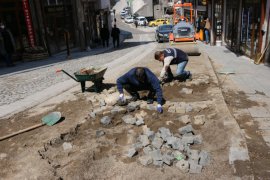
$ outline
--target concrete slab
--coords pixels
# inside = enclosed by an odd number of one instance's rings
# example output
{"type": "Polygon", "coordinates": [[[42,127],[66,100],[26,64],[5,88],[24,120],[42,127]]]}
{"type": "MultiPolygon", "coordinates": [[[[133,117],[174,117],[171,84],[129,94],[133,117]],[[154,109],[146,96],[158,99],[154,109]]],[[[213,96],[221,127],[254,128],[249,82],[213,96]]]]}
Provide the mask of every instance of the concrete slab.
{"type": "Polygon", "coordinates": [[[258,128],[261,130],[270,130],[270,118],[254,118],[254,122],[255,120],[258,124],[258,128]]]}
{"type": "Polygon", "coordinates": [[[253,118],[265,118],[270,117],[270,113],[266,108],[262,107],[250,107],[252,108],[248,108],[248,110],[253,118]]]}

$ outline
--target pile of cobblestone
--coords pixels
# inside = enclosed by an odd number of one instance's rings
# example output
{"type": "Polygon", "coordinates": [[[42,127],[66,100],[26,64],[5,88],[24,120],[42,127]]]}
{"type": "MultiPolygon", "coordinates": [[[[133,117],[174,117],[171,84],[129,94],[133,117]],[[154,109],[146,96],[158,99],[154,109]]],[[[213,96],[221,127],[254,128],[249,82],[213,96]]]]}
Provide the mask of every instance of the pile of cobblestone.
{"type": "Polygon", "coordinates": [[[137,139],[137,141],[128,151],[126,156],[130,158],[139,154],[138,160],[142,165],[147,166],[152,164],[159,167],[163,166],[164,164],[170,166],[174,166],[184,173],[201,173],[203,167],[210,163],[210,156],[208,152],[201,150],[201,151],[189,148],[192,144],[202,144],[202,136],[199,134],[195,135],[193,131],[193,127],[191,125],[187,125],[178,129],[178,133],[175,134],[171,133],[169,129],[164,127],[159,128],[157,132],[152,131],[146,126],[143,127],[144,131],[137,139]]]}

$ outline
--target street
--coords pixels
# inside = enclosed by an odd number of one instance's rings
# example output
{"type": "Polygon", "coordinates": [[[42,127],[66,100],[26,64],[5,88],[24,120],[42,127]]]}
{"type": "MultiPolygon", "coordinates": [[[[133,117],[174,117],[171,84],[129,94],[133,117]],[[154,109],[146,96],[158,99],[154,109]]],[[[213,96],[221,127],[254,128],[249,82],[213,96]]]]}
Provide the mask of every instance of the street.
{"type": "MultiPolygon", "coordinates": [[[[184,49],[188,46],[199,48],[201,52],[201,56],[190,56],[187,68],[193,75],[192,80],[183,82],[175,81],[166,84],[162,87],[165,100],[164,111],[161,115],[157,113],[154,105],[148,105],[145,100],[139,100],[132,111],[114,105],[119,94],[116,90],[116,79],[133,67],[142,66],[148,67],[158,76],[163,64],[154,60],[154,52],[170,47],[169,43],[156,43],[154,35],[154,28],[146,27],[135,28],[134,25],[127,25],[119,19],[118,26],[124,34],[133,34],[130,38],[124,39],[119,48],[114,49],[111,45],[93,55],[89,52],[77,53],[73,55],[74,59],[51,62],[45,65],[33,69],[29,68],[15,72],[1,75],[0,82],[0,107],[1,111],[0,128],[0,137],[39,123],[44,115],[54,111],[59,111],[65,119],[53,126],[45,126],[25,133],[0,142],[0,179],[270,179],[270,160],[269,145],[265,137],[269,137],[269,105],[269,90],[266,86],[263,93],[257,93],[256,98],[237,86],[234,80],[241,82],[236,76],[219,74],[223,67],[222,62],[216,61],[213,47],[201,43],[180,45],[171,46],[184,49]],[[187,148],[186,155],[189,160],[197,160],[194,154],[202,152],[208,155],[207,162],[194,166],[190,165],[189,171],[177,166],[177,161],[171,161],[164,163],[165,154],[172,154],[175,150],[162,135],[164,129],[168,130],[173,138],[201,137],[198,141],[192,140],[187,148]],[[56,73],[56,69],[62,69],[72,74],[82,68],[92,66],[108,66],[104,82],[106,86],[101,93],[89,92],[81,93],[80,84],[62,73],[56,73]],[[159,151],[164,155],[151,163],[142,159],[146,154],[146,146],[159,151]],[[144,142],[140,138],[149,131],[153,131],[155,138],[147,141],[145,145],[137,145],[144,142]],[[130,123],[123,117],[128,116],[143,118],[144,124],[130,123]],[[179,129],[191,125],[194,129],[188,133],[182,133],[179,129]],[[112,121],[109,125],[102,124],[101,119],[108,115],[112,121]],[[153,142],[157,139],[163,138],[161,145],[157,149],[153,142]],[[133,147],[136,151],[136,155],[127,156],[133,147]],[[260,118],[264,123],[257,123],[255,118],[260,118]]],[[[172,67],[174,74],[177,67],[172,67]]],[[[93,85],[87,82],[87,87],[93,85]]]]}

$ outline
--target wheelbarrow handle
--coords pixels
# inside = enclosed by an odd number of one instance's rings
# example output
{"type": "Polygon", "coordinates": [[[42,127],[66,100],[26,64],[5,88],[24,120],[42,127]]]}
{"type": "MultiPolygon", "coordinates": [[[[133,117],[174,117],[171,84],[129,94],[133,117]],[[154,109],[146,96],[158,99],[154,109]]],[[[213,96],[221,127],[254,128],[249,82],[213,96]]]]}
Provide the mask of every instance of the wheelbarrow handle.
{"type": "Polygon", "coordinates": [[[64,70],[60,69],[55,71],[57,72],[56,73],[63,71],[62,72],[64,73],[77,82],[80,82],[78,80],[64,70]]]}

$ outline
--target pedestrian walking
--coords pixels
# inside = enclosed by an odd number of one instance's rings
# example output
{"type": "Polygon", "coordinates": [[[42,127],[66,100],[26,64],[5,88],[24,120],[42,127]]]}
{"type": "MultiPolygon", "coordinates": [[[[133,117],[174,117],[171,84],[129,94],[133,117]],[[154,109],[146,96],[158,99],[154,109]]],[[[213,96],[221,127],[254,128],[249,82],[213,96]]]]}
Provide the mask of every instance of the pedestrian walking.
{"type": "Polygon", "coordinates": [[[113,26],[115,27],[113,27],[111,32],[111,36],[113,39],[113,43],[114,49],[116,47],[115,43],[117,43],[117,47],[119,47],[119,43],[120,33],[119,27],[118,29],[116,25],[113,26]]]}
{"type": "Polygon", "coordinates": [[[119,97],[119,101],[117,102],[123,103],[125,102],[123,89],[124,89],[132,96],[131,101],[136,101],[141,98],[140,97],[138,91],[143,91],[148,90],[149,92],[147,98],[147,103],[149,104],[153,104],[154,98],[155,94],[156,95],[158,104],[157,107],[157,111],[162,114],[162,107],[163,99],[162,90],[158,79],[152,71],[145,67],[135,67],[117,79],[117,88],[120,94],[119,97]]]}
{"type": "Polygon", "coordinates": [[[12,55],[15,51],[15,42],[12,33],[6,28],[4,23],[1,20],[0,22],[0,59],[4,59],[3,60],[6,64],[7,67],[11,67],[15,66],[12,61],[12,55]]]}
{"type": "Polygon", "coordinates": [[[105,44],[107,48],[109,45],[109,41],[110,33],[108,28],[106,27],[108,26],[103,26],[103,28],[101,28],[101,32],[100,33],[102,41],[103,47],[105,47],[105,44]]]}
{"type": "Polygon", "coordinates": [[[210,23],[209,18],[206,18],[205,21],[204,33],[205,35],[205,42],[207,45],[210,41],[210,30],[211,26],[210,23]]]}
{"type": "Polygon", "coordinates": [[[192,75],[191,75],[190,71],[185,71],[185,68],[188,62],[188,55],[183,51],[179,49],[175,48],[168,48],[163,51],[156,51],[154,57],[155,55],[155,59],[163,63],[163,67],[160,74],[160,80],[163,82],[167,82],[171,81],[174,78],[170,68],[170,65],[177,65],[176,76],[176,78],[181,80],[185,80],[189,78],[191,79],[192,75]]]}
{"type": "Polygon", "coordinates": [[[136,19],[134,23],[136,28],[138,27],[138,21],[136,19]]]}

